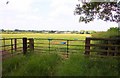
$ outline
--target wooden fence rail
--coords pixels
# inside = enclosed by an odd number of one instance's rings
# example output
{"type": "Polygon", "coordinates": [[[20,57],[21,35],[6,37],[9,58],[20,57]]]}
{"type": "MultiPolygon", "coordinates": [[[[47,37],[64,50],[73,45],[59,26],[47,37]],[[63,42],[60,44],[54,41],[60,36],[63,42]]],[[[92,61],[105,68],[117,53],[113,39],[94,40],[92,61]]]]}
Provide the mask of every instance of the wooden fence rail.
{"type": "MultiPolygon", "coordinates": [[[[50,39],[34,38],[8,38],[0,39],[1,41],[2,39],[2,45],[0,45],[1,48],[2,46],[2,51],[0,51],[4,54],[6,50],[6,47],[10,47],[11,54],[13,54],[18,51],[19,48],[21,48],[21,53],[26,54],[28,51],[29,48],[29,51],[33,51],[38,49],[35,47],[38,47],[39,50],[40,46],[36,46],[34,45],[36,44],[40,44],[40,42],[43,42],[40,40],[46,40],[49,42],[47,43],[41,43],[41,44],[45,44],[48,45],[48,50],[50,53],[51,49],[51,45],[64,46],[62,45],[66,46],[66,53],[68,58],[69,53],[72,49],[70,48],[71,46],[84,47],[83,50],[81,50],[82,51],[84,51],[83,53],[87,55],[90,55],[92,51],[93,52],[106,53],[107,55],[111,55],[112,52],[112,55],[120,55],[120,39],[116,39],[100,38],[96,38],[86,37],[86,39],[84,40],[76,40],[60,39],[50,39]],[[85,43],[84,44],[86,45],[81,44],[83,45],[79,45],[77,44],[78,45],[72,44],[72,45],[69,43],[75,41],[73,42],[78,41],[85,43]],[[55,41],[60,40],[66,41],[63,43],[63,42],[60,44],[52,43],[51,44],[52,40],[57,40],[55,41]],[[107,44],[101,44],[93,43],[93,41],[102,41],[100,40],[105,41],[107,41],[107,44]],[[90,48],[94,48],[92,47],[107,47],[107,49],[103,49],[103,50],[100,48],[99,49],[97,48],[97,50],[95,50],[90,48]],[[6,40],[7,42],[9,39],[10,44],[7,44],[6,40]],[[119,42],[119,43],[117,43],[113,44],[113,40],[115,42],[119,42]],[[17,45],[21,44],[22,46],[20,47],[17,45]],[[36,40],[40,41],[36,43],[35,42],[36,40]],[[19,40],[21,40],[20,44],[19,42],[18,44],[19,40]]],[[[73,50],[79,51],[81,51],[76,48],[75,48],[73,50]]]]}
{"type": "MultiPolygon", "coordinates": [[[[71,45],[70,42],[76,42],[74,41],[78,42],[76,41],[81,42],[85,43],[84,42],[84,40],[75,40],[61,39],[51,39],[37,38],[4,38],[2,39],[0,39],[1,40],[2,40],[2,45],[0,47],[2,47],[2,52],[4,56],[4,53],[7,54],[12,54],[17,53],[18,49],[22,49],[20,51],[22,52],[19,52],[25,54],[29,51],[33,51],[38,49],[39,50],[40,50],[41,46],[39,46],[37,47],[39,48],[35,48],[38,46],[35,46],[35,44],[38,44],[39,45],[40,44],[44,45],[48,45],[48,49],[49,52],[53,50],[51,50],[52,46],[52,45],[61,46],[59,47],[63,46],[66,48],[62,48],[66,53],[68,58],[69,50],[71,50],[69,51],[74,50],[79,51],[80,49],[73,48],[69,48],[70,46],[74,46],[73,47],[77,46],[78,47],[83,46],[84,48],[84,45],[73,44],[71,45]],[[55,43],[57,42],[53,43],[52,42],[54,41],[61,41],[61,43],[57,44],[55,43]],[[41,40],[46,40],[44,41],[49,43],[43,43],[45,42],[41,40]],[[36,43],[35,42],[37,40],[39,41],[36,43]],[[10,48],[8,51],[8,46],[10,48]],[[6,52],[8,52],[9,50],[9,53],[5,53],[6,52]],[[21,42],[18,41],[21,40],[21,42]],[[20,43],[21,47],[19,45],[20,43]],[[9,45],[8,43],[9,41],[9,45]]],[[[45,48],[43,49],[47,49],[47,47],[45,48]]]]}
{"type": "MultiPolygon", "coordinates": [[[[85,53],[86,55],[90,55],[90,52],[94,52],[92,51],[97,52],[106,53],[106,55],[114,55],[112,56],[116,55],[120,55],[120,39],[118,38],[114,39],[106,38],[96,38],[86,37],[85,44],[85,53]],[[100,49],[98,50],[91,50],[91,47],[107,47],[107,49],[105,50],[100,49]],[[91,41],[102,41],[100,40],[104,41],[108,41],[107,42],[106,44],[103,44],[91,43],[91,41]],[[115,44],[112,42],[117,42],[115,44]]],[[[104,53],[104,55],[105,55],[105,54],[104,53]]]]}

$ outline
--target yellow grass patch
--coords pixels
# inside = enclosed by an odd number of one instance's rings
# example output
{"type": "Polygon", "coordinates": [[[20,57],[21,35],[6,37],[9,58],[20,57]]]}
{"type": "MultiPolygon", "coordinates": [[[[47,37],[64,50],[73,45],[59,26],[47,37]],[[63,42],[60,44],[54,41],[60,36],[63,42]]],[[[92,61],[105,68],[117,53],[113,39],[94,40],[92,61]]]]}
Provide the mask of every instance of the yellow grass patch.
{"type": "Polygon", "coordinates": [[[81,37],[86,38],[84,37],[91,36],[90,34],[44,34],[34,33],[36,34],[32,33],[34,34],[1,34],[2,38],[21,38],[25,37],[30,38],[56,38],[63,39],[61,38],[65,39],[63,38],[68,39],[81,39],[81,37]]]}

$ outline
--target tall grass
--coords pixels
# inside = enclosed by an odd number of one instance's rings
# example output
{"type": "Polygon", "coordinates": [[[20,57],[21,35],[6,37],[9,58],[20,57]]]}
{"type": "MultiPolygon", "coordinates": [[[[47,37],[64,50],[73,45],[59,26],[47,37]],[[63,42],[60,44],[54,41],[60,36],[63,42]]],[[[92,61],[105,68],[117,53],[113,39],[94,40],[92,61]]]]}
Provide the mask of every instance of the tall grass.
{"type": "Polygon", "coordinates": [[[58,70],[60,71],[56,72],[56,75],[63,76],[118,76],[120,74],[119,71],[120,67],[119,69],[118,63],[119,63],[117,59],[116,58],[108,57],[100,58],[102,57],[93,57],[83,56],[79,54],[74,54],[73,56],[73,54],[69,57],[71,58],[65,61],[59,66],[58,65],[57,70],[58,70]]]}
{"type": "Polygon", "coordinates": [[[31,54],[27,56],[22,56],[24,55],[17,56],[8,60],[5,60],[3,63],[3,76],[116,76],[120,75],[120,70],[119,66],[120,64],[120,60],[119,62],[120,57],[101,57],[85,56],[78,53],[74,54],[71,54],[69,58],[64,60],[62,60],[60,56],[57,54],[50,54],[46,53],[42,54],[35,53],[37,54],[31,54]]]}
{"type": "Polygon", "coordinates": [[[14,56],[12,57],[7,59],[7,57],[2,63],[2,72],[3,76],[6,76],[7,75],[14,70],[15,70],[25,63],[26,59],[27,61],[28,56],[20,55],[16,55],[18,56],[14,56]]]}
{"type": "MultiPolygon", "coordinates": [[[[56,54],[48,54],[46,53],[41,55],[39,54],[34,54],[29,57],[25,62],[23,65],[19,60],[18,61],[20,62],[21,66],[22,67],[17,67],[16,69],[12,71],[7,74],[9,76],[52,76],[54,73],[54,68],[60,61],[60,57],[56,54]]],[[[6,69],[8,69],[7,67],[6,69]]],[[[14,59],[13,60],[14,62],[14,59]]]]}

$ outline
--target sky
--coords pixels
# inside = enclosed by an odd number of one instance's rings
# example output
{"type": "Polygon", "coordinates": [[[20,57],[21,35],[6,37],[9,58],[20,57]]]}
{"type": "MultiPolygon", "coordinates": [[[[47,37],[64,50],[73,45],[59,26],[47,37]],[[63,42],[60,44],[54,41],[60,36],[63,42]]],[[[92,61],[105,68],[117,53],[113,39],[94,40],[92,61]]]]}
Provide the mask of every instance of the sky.
{"type": "Polygon", "coordinates": [[[73,31],[88,30],[105,31],[111,27],[118,27],[118,23],[108,22],[103,21],[101,20],[97,20],[97,19],[91,22],[86,24],[82,22],[79,22],[79,17],[78,15],[74,15],[74,12],[76,5],[77,4],[81,2],[77,0],[0,0],[0,29],[11,30],[17,29],[24,30],[56,30],[73,31]],[[9,2],[6,6],[6,2],[9,1],[9,2]]]}

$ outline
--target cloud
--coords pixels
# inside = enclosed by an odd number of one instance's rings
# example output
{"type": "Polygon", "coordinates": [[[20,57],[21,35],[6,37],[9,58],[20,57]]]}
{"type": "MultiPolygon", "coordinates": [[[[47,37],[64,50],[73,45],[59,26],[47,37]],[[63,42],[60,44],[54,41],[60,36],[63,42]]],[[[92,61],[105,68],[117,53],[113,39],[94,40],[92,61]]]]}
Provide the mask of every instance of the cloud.
{"type": "MultiPolygon", "coordinates": [[[[74,16],[74,11],[75,7],[78,2],[78,0],[9,0],[10,1],[8,5],[6,5],[6,1],[8,0],[2,0],[0,2],[0,25],[1,27],[0,28],[9,29],[30,29],[41,30],[45,29],[50,30],[73,30],[90,29],[96,29],[100,30],[100,28],[106,29],[109,28],[109,24],[111,23],[108,23],[108,26],[105,22],[104,24],[107,26],[101,26],[101,23],[104,23],[102,22],[92,22],[88,24],[80,23],[78,22],[79,18],[79,16],[74,16]]],[[[114,23],[113,25],[115,25],[114,23]]]]}
{"type": "Polygon", "coordinates": [[[0,18],[5,21],[8,19],[10,20],[8,21],[18,20],[19,18],[18,17],[27,15],[28,13],[29,15],[29,12],[31,9],[32,8],[31,5],[33,1],[34,0],[9,0],[9,4],[6,5],[7,0],[3,0],[2,2],[1,0],[0,9],[0,18]]]}
{"type": "Polygon", "coordinates": [[[73,15],[74,7],[76,4],[77,0],[76,1],[74,0],[51,0],[51,5],[50,5],[52,8],[52,10],[50,14],[51,17],[58,17],[62,15],[73,15]]]}
{"type": "Polygon", "coordinates": [[[34,0],[9,0],[9,4],[6,5],[7,0],[3,0],[5,1],[2,1],[0,7],[1,7],[0,10],[7,11],[15,11],[22,12],[26,12],[32,7],[30,7],[33,1],[34,0]]]}
{"type": "MultiPolygon", "coordinates": [[[[39,16],[33,13],[34,9],[33,9],[32,5],[34,2],[34,0],[9,0],[9,4],[6,5],[7,0],[2,0],[0,3],[0,20],[4,21],[0,23],[6,25],[5,23],[7,23],[7,25],[10,24],[10,25],[17,24],[17,25],[22,23],[19,23],[25,21],[24,23],[26,23],[31,20],[32,21],[37,20],[35,21],[39,20],[40,22],[41,18],[39,16]]],[[[37,12],[37,9],[35,9],[35,12],[37,12]]]]}

